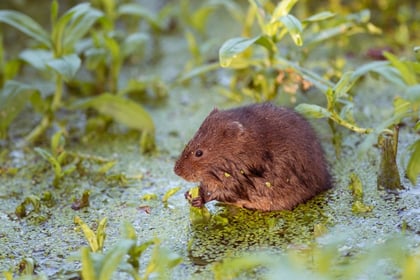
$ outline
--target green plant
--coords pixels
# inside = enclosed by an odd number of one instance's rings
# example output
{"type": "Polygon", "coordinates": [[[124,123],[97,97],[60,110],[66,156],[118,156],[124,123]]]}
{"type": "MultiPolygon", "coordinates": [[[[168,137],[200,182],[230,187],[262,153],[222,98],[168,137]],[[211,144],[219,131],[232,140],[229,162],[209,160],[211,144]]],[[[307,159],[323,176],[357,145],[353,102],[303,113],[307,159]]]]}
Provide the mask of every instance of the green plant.
{"type": "Polygon", "coordinates": [[[28,142],[33,142],[51,125],[56,111],[61,108],[65,81],[67,82],[71,80],[81,65],[81,61],[79,57],[74,51],[75,44],[88,32],[90,28],[102,14],[85,3],[77,5],[58,18],[58,1],[53,1],[51,7],[51,31],[49,32],[43,29],[39,24],[29,17],[24,14],[15,11],[7,10],[0,11],[0,22],[6,23],[14,27],[24,33],[36,42],[40,47],[36,49],[28,49],[20,53],[21,59],[42,73],[52,76],[55,89],[52,92],[48,91],[43,92],[35,88],[20,82],[7,82],[0,95],[1,101],[5,100],[8,102],[0,102],[0,111],[8,118],[2,124],[3,134],[4,131],[23,108],[26,100],[30,99],[33,107],[44,115],[40,123],[24,138],[28,142]],[[14,110],[4,106],[11,103],[20,110],[14,110]]]}
{"type": "Polygon", "coordinates": [[[230,85],[230,91],[235,95],[239,91],[257,101],[273,100],[277,95],[281,86],[279,82],[279,77],[285,69],[291,68],[300,73],[307,70],[289,58],[301,63],[305,61],[308,53],[316,48],[320,44],[339,36],[350,36],[361,32],[376,31],[369,21],[369,11],[364,11],[341,18],[328,11],[321,12],[302,20],[297,19],[291,12],[298,0],[289,0],[281,1],[275,6],[269,5],[272,3],[255,0],[251,0],[243,33],[248,36],[228,39],[219,49],[219,62],[222,67],[237,69],[230,85]],[[259,33],[251,38],[253,22],[257,22],[259,33]],[[286,34],[289,34],[294,46],[288,47],[286,34]],[[317,28],[311,29],[314,25],[317,28]],[[262,47],[259,49],[255,46],[262,47]]]}
{"type": "Polygon", "coordinates": [[[75,224],[79,225],[84,233],[85,237],[89,244],[91,252],[102,252],[106,235],[105,230],[107,223],[107,218],[104,218],[99,222],[96,234],[86,223],[84,223],[77,215],[74,219],[75,224]]]}
{"type": "Polygon", "coordinates": [[[160,247],[160,241],[156,238],[137,245],[138,238],[133,227],[128,223],[124,223],[122,230],[123,237],[112,247],[103,254],[93,253],[86,247],[81,249],[81,259],[82,263],[81,274],[82,278],[88,280],[103,280],[112,279],[113,274],[120,267],[121,271],[129,274],[134,279],[146,280],[157,275],[161,279],[169,279],[168,270],[179,264],[182,260],[177,256],[160,247]],[[140,267],[139,259],[150,246],[154,246],[150,258],[142,276],[139,271],[140,267]]]}
{"type": "MultiPolygon", "coordinates": [[[[161,23],[156,20],[138,6],[130,4],[120,6],[115,14],[116,1],[98,1],[106,7],[104,13],[92,7],[87,3],[80,4],[65,12],[62,16],[58,18],[58,1],[53,1],[51,5],[51,32],[44,30],[40,25],[27,15],[11,10],[0,10],[0,22],[8,24],[21,31],[36,42],[35,47],[21,52],[19,58],[27,64],[31,65],[42,78],[40,85],[30,85],[20,81],[4,80],[4,86],[0,93],[0,138],[7,138],[7,130],[29,101],[35,112],[42,115],[40,122],[25,138],[25,142],[31,143],[38,139],[49,128],[56,122],[56,113],[62,109],[75,109],[91,107],[108,116],[112,119],[123,123],[134,129],[142,130],[142,135],[140,143],[142,152],[151,152],[154,148],[154,126],[153,121],[147,112],[137,103],[124,97],[127,93],[144,91],[145,87],[144,83],[138,82],[129,82],[127,87],[119,87],[119,80],[123,65],[129,57],[140,54],[137,50],[148,41],[149,36],[145,33],[137,32],[128,34],[117,29],[117,19],[129,15],[136,17],[145,16],[153,26],[154,30],[158,30],[161,23]],[[96,95],[108,92],[115,96],[109,97],[100,95],[97,100],[93,98],[86,100],[63,98],[77,91],[80,94],[96,95]],[[84,67],[96,74],[92,83],[79,79],[75,74],[84,67]],[[131,113],[128,117],[124,116],[123,111],[131,113]],[[84,39],[89,33],[93,37],[89,39],[84,39]]],[[[16,71],[13,63],[4,63],[3,56],[3,48],[0,48],[0,61],[3,67],[4,79],[9,79],[14,76],[16,71]]],[[[163,83],[150,78],[146,87],[151,86],[159,97],[165,96],[165,87],[163,83]]]]}
{"type": "MultiPolygon", "coordinates": [[[[392,54],[385,52],[383,56],[387,57],[388,61],[377,61],[365,64],[359,67],[354,71],[349,72],[343,75],[336,85],[331,84],[312,72],[301,69],[299,71],[308,79],[314,82],[315,85],[325,93],[327,100],[327,109],[315,104],[299,104],[295,109],[306,115],[315,118],[328,118],[333,132],[336,133],[338,124],[356,132],[369,134],[362,143],[360,149],[361,154],[374,144],[378,142],[382,149],[382,155],[380,171],[378,179],[378,185],[382,188],[391,190],[400,189],[401,187],[398,170],[396,164],[396,157],[398,146],[398,129],[394,128],[407,118],[411,118],[418,122],[420,107],[420,84],[419,80],[420,68],[420,63],[411,61],[403,61],[397,58],[392,54]],[[396,97],[394,101],[394,111],[392,115],[381,123],[375,125],[375,128],[360,128],[355,125],[352,111],[353,109],[351,90],[359,79],[371,72],[380,75],[401,89],[402,94],[396,97]]],[[[418,141],[411,145],[412,154],[406,169],[407,176],[414,186],[417,176],[420,172],[419,160],[418,141]]],[[[341,143],[340,139],[335,144],[340,147],[341,143]]]]}
{"type": "Polygon", "coordinates": [[[347,260],[347,256],[340,252],[343,243],[335,241],[323,246],[314,245],[308,248],[300,249],[290,249],[283,255],[273,255],[268,252],[262,252],[249,254],[234,258],[228,258],[215,264],[213,270],[215,279],[237,279],[241,276],[247,276],[247,278],[253,278],[257,275],[266,279],[302,279],[306,278],[322,280],[335,279],[353,279],[370,275],[383,279],[389,277],[390,270],[384,270],[382,266],[378,266],[378,259],[386,263],[392,270],[393,278],[406,279],[416,279],[417,275],[420,271],[420,265],[417,247],[414,253],[408,253],[409,250],[406,245],[404,236],[398,236],[389,238],[380,244],[374,245],[360,253],[354,261],[347,260]],[[372,275],[372,267],[376,267],[372,275]],[[367,273],[367,268],[371,269],[367,273]]]}

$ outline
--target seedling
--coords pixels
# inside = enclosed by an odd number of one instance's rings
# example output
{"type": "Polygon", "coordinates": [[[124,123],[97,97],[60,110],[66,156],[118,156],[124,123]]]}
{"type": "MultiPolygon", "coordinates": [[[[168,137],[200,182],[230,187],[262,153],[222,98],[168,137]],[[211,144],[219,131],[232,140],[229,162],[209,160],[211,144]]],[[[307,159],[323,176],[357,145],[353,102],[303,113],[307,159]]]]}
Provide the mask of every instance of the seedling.
{"type": "Polygon", "coordinates": [[[106,235],[105,230],[107,223],[107,218],[103,218],[99,223],[96,234],[86,223],[84,223],[77,215],[74,219],[74,222],[81,227],[87,241],[88,241],[90,248],[92,252],[102,252],[106,235]]]}

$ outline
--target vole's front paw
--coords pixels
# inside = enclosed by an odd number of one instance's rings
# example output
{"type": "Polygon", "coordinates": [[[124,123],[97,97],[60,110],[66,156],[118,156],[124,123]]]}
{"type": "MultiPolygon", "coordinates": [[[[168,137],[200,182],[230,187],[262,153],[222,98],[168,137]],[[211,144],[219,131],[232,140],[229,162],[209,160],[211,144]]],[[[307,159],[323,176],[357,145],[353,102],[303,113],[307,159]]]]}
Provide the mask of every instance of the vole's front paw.
{"type": "Polygon", "coordinates": [[[197,207],[200,208],[204,206],[204,202],[202,198],[200,197],[197,197],[193,198],[190,202],[193,207],[197,207]]]}
{"type": "Polygon", "coordinates": [[[193,207],[199,207],[199,208],[204,206],[205,202],[202,196],[200,195],[199,190],[200,190],[199,187],[195,187],[189,190],[190,191],[185,192],[184,196],[193,207]]]}

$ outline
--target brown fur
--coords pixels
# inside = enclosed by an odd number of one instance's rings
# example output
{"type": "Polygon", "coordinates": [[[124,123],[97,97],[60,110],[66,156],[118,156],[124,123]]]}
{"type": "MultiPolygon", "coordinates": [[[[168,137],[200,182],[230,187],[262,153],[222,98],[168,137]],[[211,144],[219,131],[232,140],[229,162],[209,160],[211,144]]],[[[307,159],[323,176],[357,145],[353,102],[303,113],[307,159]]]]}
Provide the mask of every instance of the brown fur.
{"type": "Polygon", "coordinates": [[[290,209],[332,186],[326,161],[322,149],[312,128],[306,120],[293,110],[266,103],[246,106],[223,111],[215,108],[204,121],[194,136],[187,145],[176,163],[174,169],[175,173],[188,181],[200,182],[200,196],[191,201],[193,206],[200,207],[212,200],[233,204],[245,208],[266,211],[290,209]]]}

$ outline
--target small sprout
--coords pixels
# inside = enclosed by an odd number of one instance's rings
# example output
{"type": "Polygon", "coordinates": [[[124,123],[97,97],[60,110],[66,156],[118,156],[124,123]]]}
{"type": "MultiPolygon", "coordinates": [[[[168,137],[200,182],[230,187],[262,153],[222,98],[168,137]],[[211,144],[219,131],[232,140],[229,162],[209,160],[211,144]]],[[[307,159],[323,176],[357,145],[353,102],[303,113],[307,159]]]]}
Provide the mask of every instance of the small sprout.
{"type": "Polygon", "coordinates": [[[47,192],[44,192],[41,198],[41,200],[46,206],[50,208],[54,206],[56,203],[53,197],[51,192],[49,191],[45,191],[47,192]]]}
{"type": "Polygon", "coordinates": [[[182,188],[180,187],[177,187],[173,188],[167,191],[163,197],[162,200],[163,203],[166,204],[168,203],[168,199],[176,193],[182,188]]]}
{"type": "Polygon", "coordinates": [[[23,259],[19,262],[19,271],[21,275],[34,275],[36,266],[34,259],[28,257],[23,259]]]}
{"type": "Polygon", "coordinates": [[[19,170],[18,168],[14,168],[2,167],[0,165],[0,176],[4,174],[4,175],[15,176],[19,170]]]}
{"type": "Polygon", "coordinates": [[[353,173],[351,173],[350,178],[350,182],[349,189],[351,190],[353,197],[354,203],[353,201],[352,210],[353,212],[359,214],[370,212],[373,210],[373,206],[369,206],[364,204],[363,201],[363,186],[361,181],[357,174],[353,173]]]}
{"type": "Polygon", "coordinates": [[[114,167],[117,162],[115,161],[111,161],[109,162],[108,162],[102,165],[98,171],[98,173],[103,174],[107,173],[110,169],[114,167]]]}
{"type": "Polygon", "coordinates": [[[272,184],[269,182],[265,182],[265,186],[270,188],[271,186],[272,188],[272,184]]]}
{"type": "Polygon", "coordinates": [[[240,172],[241,174],[245,174],[244,170],[241,169],[240,172]]]}
{"type": "Polygon", "coordinates": [[[226,172],[225,171],[224,175],[227,179],[228,178],[232,176],[228,173],[226,172]]]}
{"type": "Polygon", "coordinates": [[[352,206],[352,211],[355,213],[360,213],[358,214],[370,212],[373,210],[373,206],[370,206],[366,205],[361,201],[355,201],[352,206]]]}
{"type": "Polygon", "coordinates": [[[363,188],[362,183],[360,179],[357,174],[353,173],[351,173],[350,176],[350,182],[349,189],[351,190],[352,194],[355,199],[362,199],[363,197],[363,188]]]}
{"type": "Polygon", "coordinates": [[[26,217],[27,213],[26,212],[26,208],[24,204],[23,203],[19,205],[18,205],[15,210],[15,213],[18,218],[22,218],[26,217]]]}
{"type": "Polygon", "coordinates": [[[98,252],[103,250],[104,241],[106,237],[105,228],[107,223],[107,219],[106,217],[102,219],[99,223],[96,234],[86,223],[82,221],[80,217],[76,216],[74,220],[75,223],[80,226],[88,242],[92,252],[98,252]]]}
{"type": "Polygon", "coordinates": [[[151,194],[146,194],[141,197],[141,200],[149,201],[151,200],[155,200],[157,199],[157,195],[153,193],[149,193],[151,194]]]}
{"type": "Polygon", "coordinates": [[[116,181],[122,186],[127,186],[129,183],[129,181],[127,177],[124,173],[120,173],[116,174],[113,174],[106,177],[107,180],[110,181],[116,181]]]}
{"type": "Polygon", "coordinates": [[[32,205],[33,209],[31,212],[39,213],[41,209],[41,207],[40,198],[34,195],[29,195],[31,196],[26,197],[24,201],[15,209],[15,214],[20,218],[26,217],[29,213],[27,210],[26,206],[30,204],[32,205]]]}
{"type": "Polygon", "coordinates": [[[79,210],[81,209],[89,206],[89,202],[90,192],[91,191],[87,190],[83,192],[82,197],[80,200],[76,199],[72,205],[71,208],[74,210],[79,210]]]}

